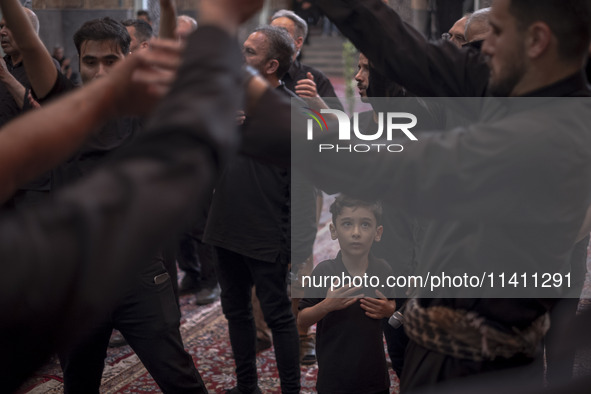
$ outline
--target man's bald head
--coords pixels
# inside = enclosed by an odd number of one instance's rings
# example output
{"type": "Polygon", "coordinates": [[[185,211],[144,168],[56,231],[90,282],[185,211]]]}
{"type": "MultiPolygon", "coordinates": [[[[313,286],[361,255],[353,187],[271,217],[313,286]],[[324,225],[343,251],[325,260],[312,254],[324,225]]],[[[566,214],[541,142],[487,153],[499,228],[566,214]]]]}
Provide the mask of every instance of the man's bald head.
{"type": "Polygon", "coordinates": [[[452,26],[448,32],[449,39],[452,43],[458,47],[460,47],[466,43],[465,32],[465,26],[468,19],[470,15],[466,15],[461,18],[452,26]]]}
{"type": "Polygon", "coordinates": [[[37,16],[32,10],[28,8],[24,8],[27,15],[36,33],[39,34],[39,26],[40,28],[39,20],[37,16]]]}

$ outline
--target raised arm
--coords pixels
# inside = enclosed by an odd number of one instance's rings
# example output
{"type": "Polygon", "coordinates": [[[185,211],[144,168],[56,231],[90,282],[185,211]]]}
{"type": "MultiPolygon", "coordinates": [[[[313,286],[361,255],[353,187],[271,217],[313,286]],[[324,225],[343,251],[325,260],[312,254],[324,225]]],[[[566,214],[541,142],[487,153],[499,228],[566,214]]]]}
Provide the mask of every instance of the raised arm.
{"type": "Polygon", "coordinates": [[[20,50],[29,81],[34,92],[39,99],[43,99],[51,90],[55,83],[58,71],[55,66],[51,56],[45,47],[38,35],[38,20],[35,14],[31,11],[23,7],[18,0],[2,0],[0,4],[7,26],[11,31],[14,39],[20,50]],[[36,27],[33,26],[32,19],[36,21],[36,27]]]}
{"type": "Polygon", "coordinates": [[[426,97],[484,96],[486,90],[489,71],[483,57],[475,50],[459,49],[449,42],[430,43],[416,30],[404,22],[396,12],[380,0],[315,0],[314,2],[337,26],[342,33],[363,53],[368,57],[374,67],[415,95],[426,97]]]}
{"type": "Polygon", "coordinates": [[[173,0],[160,0],[160,13],[159,36],[161,38],[166,38],[171,39],[175,38],[175,31],[177,24],[176,20],[177,16],[175,1],[173,0]]]}

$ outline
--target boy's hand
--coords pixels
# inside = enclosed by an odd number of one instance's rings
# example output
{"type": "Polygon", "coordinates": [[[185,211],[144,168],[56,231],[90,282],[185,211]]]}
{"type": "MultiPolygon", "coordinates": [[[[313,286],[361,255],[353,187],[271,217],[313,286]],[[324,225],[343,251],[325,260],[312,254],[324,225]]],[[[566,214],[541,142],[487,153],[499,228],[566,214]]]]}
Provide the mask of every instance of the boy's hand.
{"type": "Polygon", "coordinates": [[[327,310],[328,312],[345,309],[356,302],[365,295],[362,294],[353,296],[361,288],[357,287],[343,286],[343,287],[333,290],[328,289],[326,297],[322,302],[327,310]]]}
{"type": "Polygon", "coordinates": [[[378,290],[376,290],[377,299],[373,298],[362,298],[360,302],[361,308],[365,310],[367,316],[374,319],[378,319],[390,317],[394,312],[396,308],[396,304],[394,300],[389,300],[378,290]]]}

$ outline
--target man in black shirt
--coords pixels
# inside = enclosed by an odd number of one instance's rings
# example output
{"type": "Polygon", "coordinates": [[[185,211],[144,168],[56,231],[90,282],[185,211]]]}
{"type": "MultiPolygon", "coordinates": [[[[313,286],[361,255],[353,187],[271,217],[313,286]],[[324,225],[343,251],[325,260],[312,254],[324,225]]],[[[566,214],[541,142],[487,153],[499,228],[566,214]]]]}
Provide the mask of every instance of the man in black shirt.
{"type": "MultiPolygon", "coordinates": [[[[317,4],[370,60],[376,69],[418,94],[450,96],[483,96],[487,90],[499,95],[537,97],[549,108],[508,107],[510,116],[487,125],[474,125],[421,139],[419,144],[405,144],[404,155],[378,154],[380,164],[376,165],[376,155],[361,155],[352,162],[346,155],[326,154],[318,161],[309,159],[318,155],[308,150],[297,162],[318,185],[367,198],[382,196],[386,202],[434,220],[424,240],[429,249],[423,252],[420,260],[421,270],[464,267],[476,262],[492,268],[509,263],[519,267],[567,267],[576,238],[589,203],[590,154],[587,139],[588,110],[582,100],[552,100],[545,97],[590,95],[581,70],[589,42],[589,2],[527,1],[499,0],[494,4],[490,16],[492,32],[483,45],[483,52],[490,57],[490,62],[470,48],[460,51],[450,43],[430,44],[402,23],[397,15],[379,0],[360,2],[318,0],[317,4]],[[560,149],[552,148],[557,140],[569,142],[560,149]]],[[[438,349],[413,334],[402,380],[403,390],[475,373],[528,363],[544,329],[539,329],[528,351],[517,351],[506,357],[492,356],[488,352],[496,346],[489,344],[476,352],[484,361],[462,357],[438,349]]],[[[450,312],[471,311],[483,318],[484,331],[490,327],[508,332],[539,327],[552,303],[542,299],[424,299],[413,305],[411,316],[422,309],[443,308],[450,312]]],[[[251,153],[262,152],[264,145],[255,146],[246,139],[245,149],[251,153]]],[[[334,137],[325,134],[317,142],[334,143],[334,137]]],[[[274,155],[282,154],[274,143],[274,155]]],[[[412,317],[406,329],[412,330],[412,317]]]]}
{"type": "MultiPolygon", "coordinates": [[[[517,28],[509,24],[508,27],[493,24],[493,38],[513,28],[513,35],[503,34],[503,38],[509,37],[496,45],[493,52],[490,48],[484,48],[486,56],[493,54],[491,86],[488,86],[489,66],[476,50],[457,51],[444,43],[427,43],[401,22],[398,16],[392,11],[380,6],[382,12],[372,12],[373,18],[356,18],[357,24],[353,26],[342,25],[354,37],[365,43],[368,50],[373,52],[372,60],[378,68],[383,67],[388,76],[397,80],[411,90],[426,95],[438,95],[445,96],[462,95],[467,96],[484,95],[487,90],[494,95],[522,95],[526,93],[531,96],[585,96],[589,94],[576,74],[576,68],[563,67],[561,76],[565,79],[549,89],[528,92],[527,89],[520,89],[519,81],[530,81],[536,72],[527,70],[526,64],[518,46],[524,38],[514,31],[521,33],[526,25],[535,21],[534,15],[540,15],[539,7],[545,12],[543,20],[552,26],[553,34],[559,37],[563,48],[573,48],[575,44],[568,42],[568,38],[564,34],[565,28],[560,25],[571,18],[560,14],[558,8],[567,6],[558,6],[545,1],[543,5],[531,4],[520,5],[511,3],[509,9],[514,12],[518,21],[517,28]],[[388,27],[383,35],[388,39],[381,41],[392,51],[386,55],[380,45],[369,46],[366,40],[375,35],[375,24],[388,27]],[[394,60],[403,53],[408,56],[403,61],[394,60]],[[568,73],[574,74],[571,78],[566,78],[568,73]],[[365,29],[360,28],[362,24],[367,24],[365,29]],[[388,40],[393,40],[394,44],[388,44],[388,40]],[[505,53],[508,48],[513,53],[505,53]],[[359,34],[366,36],[363,40],[359,34]],[[553,6],[559,7],[552,11],[553,6]]],[[[580,18],[575,17],[572,24],[568,29],[576,44],[582,47],[580,37],[585,37],[587,33],[581,27],[580,18]]],[[[572,253],[572,272],[578,272],[580,266],[584,267],[584,254],[572,253]]],[[[576,250],[585,248],[586,240],[576,245],[576,250]]],[[[346,19],[340,14],[338,24],[346,19]]],[[[583,17],[587,14],[583,4],[583,17]]],[[[543,79],[548,79],[548,74],[544,74],[543,79]]],[[[367,3],[367,10],[373,5],[367,3]]],[[[554,75],[554,81],[561,80],[554,75]]],[[[424,245],[429,245],[430,241],[426,241],[424,245]]]]}
{"type": "Polygon", "coordinates": [[[294,55],[292,63],[287,73],[283,76],[282,81],[288,89],[303,98],[313,98],[317,96],[323,98],[329,107],[342,110],[343,108],[328,77],[321,71],[310,66],[304,64],[299,61],[298,57],[306,39],[308,32],[308,27],[306,21],[290,10],[279,10],[272,17],[271,25],[286,29],[294,41],[296,52],[294,55]],[[333,98],[328,100],[325,98],[333,98]]]}
{"type": "MultiPolygon", "coordinates": [[[[19,48],[13,37],[12,33],[6,24],[5,17],[0,22],[0,42],[5,55],[3,60],[6,66],[3,70],[8,71],[20,86],[20,88],[13,83],[0,85],[0,102],[2,106],[0,113],[0,127],[13,118],[20,114],[25,106],[25,88],[31,88],[23,62],[23,57],[19,48]]],[[[37,33],[39,29],[39,23],[36,15],[30,9],[22,8],[34,29],[37,33]]]]}
{"type": "MultiPolygon", "coordinates": [[[[87,332],[87,337],[60,354],[60,361],[64,374],[65,391],[72,393],[98,392],[100,386],[106,349],[113,327],[120,331],[152,376],[163,392],[176,393],[206,392],[205,386],[194,365],[192,357],[185,351],[180,334],[180,313],[170,277],[163,264],[164,257],[161,251],[141,269],[131,275],[128,286],[122,288],[123,296],[119,303],[110,311],[102,316],[98,316],[99,323],[87,332]]],[[[86,22],[75,34],[74,39],[80,58],[80,72],[84,85],[105,77],[117,63],[129,53],[130,37],[125,26],[107,17],[86,22]]],[[[117,150],[129,145],[138,132],[140,125],[138,118],[119,118],[108,123],[90,137],[84,145],[60,170],[64,183],[70,183],[85,178],[99,166],[109,161],[117,150]]]]}
{"type": "MultiPolygon", "coordinates": [[[[255,347],[255,329],[251,306],[251,290],[254,285],[267,324],[272,332],[282,393],[299,393],[300,381],[298,333],[287,292],[286,274],[290,257],[290,188],[291,172],[287,169],[262,163],[247,157],[236,157],[227,165],[214,193],[204,237],[204,241],[215,246],[217,258],[218,279],[221,289],[222,308],[227,319],[231,343],[236,365],[237,386],[229,392],[247,394],[260,392],[257,383],[257,373],[255,347]]],[[[292,40],[284,29],[266,25],[254,31],[243,44],[243,51],[246,63],[257,70],[269,82],[273,89],[283,96],[294,97],[280,81],[290,65],[294,49],[292,40]]],[[[310,185],[312,212],[315,212],[313,190],[310,185]]],[[[247,110],[245,124],[249,123],[251,115],[247,110]]],[[[289,124],[289,116],[283,119],[289,124]]]]}
{"type": "MultiPolygon", "coordinates": [[[[2,6],[6,11],[0,25],[0,41],[5,55],[1,66],[3,75],[1,79],[4,83],[0,83],[0,127],[9,121],[32,108],[28,95],[31,90],[44,98],[48,93],[45,89],[53,80],[59,69],[59,63],[51,58],[38,36],[39,28],[39,21],[35,13],[29,9],[24,7],[16,0],[9,0],[2,6]]],[[[9,202],[5,203],[7,207],[13,207],[17,205],[35,205],[48,196],[51,186],[51,173],[47,172],[36,179],[21,187],[9,202]]]]}

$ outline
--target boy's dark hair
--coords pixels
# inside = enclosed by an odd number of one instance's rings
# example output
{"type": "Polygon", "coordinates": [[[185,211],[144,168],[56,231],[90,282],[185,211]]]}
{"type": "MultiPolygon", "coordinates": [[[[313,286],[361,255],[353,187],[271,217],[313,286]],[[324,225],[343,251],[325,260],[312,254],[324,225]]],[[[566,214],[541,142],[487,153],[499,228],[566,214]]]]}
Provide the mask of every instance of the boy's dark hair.
{"type": "Polygon", "coordinates": [[[582,55],[587,53],[590,39],[591,13],[591,1],[587,0],[511,0],[509,10],[511,14],[517,21],[519,29],[523,31],[536,21],[543,21],[549,26],[553,33],[557,37],[559,52],[565,59],[571,60],[582,58],[582,55]]]}
{"type": "Polygon", "coordinates": [[[153,29],[151,25],[145,21],[140,19],[130,19],[120,22],[126,27],[135,27],[135,35],[140,44],[151,39],[153,35],[153,29]]]}
{"type": "Polygon", "coordinates": [[[128,54],[131,40],[128,30],[120,23],[109,17],[105,17],[88,21],[83,24],[74,35],[74,43],[80,56],[81,46],[85,41],[111,41],[118,45],[123,54],[128,54]]]}
{"type": "Polygon", "coordinates": [[[342,212],[345,207],[365,207],[369,209],[374,215],[376,219],[376,224],[379,225],[381,224],[382,215],[383,211],[381,202],[377,201],[369,201],[357,199],[340,194],[330,206],[330,211],[332,215],[332,221],[335,226],[337,218],[342,212]]]}
{"type": "Polygon", "coordinates": [[[274,59],[278,61],[279,65],[276,74],[279,79],[280,79],[286,74],[290,67],[295,50],[295,45],[293,39],[285,29],[273,26],[267,25],[256,28],[253,32],[261,32],[266,36],[269,43],[269,47],[266,61],[274,59]]]}

